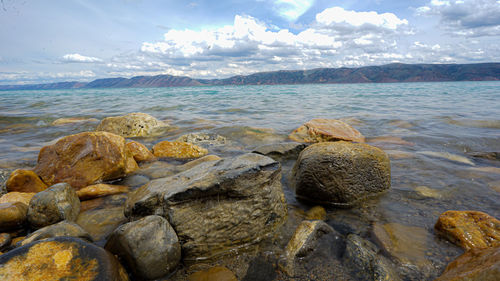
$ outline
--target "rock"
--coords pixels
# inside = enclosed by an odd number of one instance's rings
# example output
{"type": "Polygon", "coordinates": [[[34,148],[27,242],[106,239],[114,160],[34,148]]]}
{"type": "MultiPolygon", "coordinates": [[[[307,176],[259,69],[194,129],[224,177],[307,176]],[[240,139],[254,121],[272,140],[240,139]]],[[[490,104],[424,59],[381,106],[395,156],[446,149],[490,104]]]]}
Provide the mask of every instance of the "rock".
{"type": "Polygon", "coordinates": [[[181,255],[181,250],[177,235],[166,219],[159,216],[154,215],[148,216],[136,221],[124,224],[119,227],[112,233],[107,242],[105,248],[119,257],[128,264],[135,276],[141,279],[157,279],[171,272],[176,268],[180,261],[181,255]]]}
{"type": "Polygon", "coordinates": [[[312,119],[301,126],[292,132],[289,137],[293,141],[310,143],[319,142],[337,141],[342,140],[346,141],[363,142],[365,141],[365,137],[358,131],[342,121],[333,119],[312,119]]]}
{"type": "Polygon", "coordinates": [[[272,263],[266,260],[262,256],[258,256],[251,260],[245,275],[240,281],[271,281],[275,280],[277,276],[276,271],[272,263]]]}
{"type": "Polygon", "coordinates": [[[424,151],[419,151],[418,154],[421,154],[427,156],[440,158],[447,159],[447,160],[468,165],[475,166],[475,163],[463,156],[453,154],[446,152],[424,151]]]}
{"type": "Polygon", "coordinates": [[[477,211],[445,211],[439,218],[435,226],[435,230],[440,234],[452,242],[467,250],[477,248],[486,248],[500,245],[500,221],[492,217],[485,213],[477,211]]]}
{"type": "Polygon", "coordinates": [[[101,181],[116,179],[134,171],[138,168],[137,164],[133,158],[131,153],[126,147],[125,140],[123,137],[104,132],[84,132],[78,134],[67,136],[62,138],[53,145],[43,147],[38,156],[38,163],[34,170],[47,184],[52,185],[56,183],[65,182],[78,189],[95,183],[101,181]]]}
{"type": "Polygon", "coordinates": [[[10,230],[17,229],[23,226],[26,220],[28,206],[22,203],[18,202],[12,203],[4,203],[0,204],[0,231],[6,231],[10,230]]]}
{"type": "Polygon", "coordinates": [[[389,156],[392,159],[405,159],[414,158],[415,156],[415,154],[414,153],[397,150],[384,150],[389,156]]]}
{"type": "Polygon", "coordinates": [[[390,163],[387,154],[378,148],[365,144],[353,143],[341,141],[313,144],[302,151],[292,170],[292,181],[297,197],[322,204],[330,204],[342,206],[350,206],[361,200],[390,188],[390,163]]]}
{"type": "Polygon", "coordinates": [[[100,123],[96,129],[96,131],[103,131],[108,132],[125,137],[145,137],[154,136],[158,135],[162,133],[162,129],[165,129],[169,125],[161,121],[160,121],[152,116],[144,113],[132,113],[122,116],[110,117],[104,118],[100,123]]]}
{"type": "Polygon", "coordinates": [[[121,185],[99,184],[94,184],[96,185],[91,185],[78,190],[76,193],[80,200],[86,200],[120,193],[127,193],[130,189],[126,186],[121,185]]]}
{"type": "Polygon", "coordinates": [[[75,237],[84,239],[88,241],[92,242],[92,239],[87,231],[86,231],[74,222],[66,221],[61,221],[61,222],[48,226],[41,228],[27,236],[21,243],[21,245],[25,245],[35,241],[50,238],[63,236],[70,237],[75,237]]]}
{"type": "Polygon", "coordinates": [[[28,244],[10,251],[0,256],[0,279],[6,281],[33,280],[109,280],[123,281],[129,280],[126,272],[113,255],[101,248],[92,244],[76,238],[64,237],[57,237],[28,244]]]}
{"type": "MultiPolygon", "coordinates": [[[[235,142],[246,146],[250,146],[253,148],[259,145],[265,144],[272,143],[282,142],[286,140],[286,136],[277,133],[276,130],[269,128],[263,128],[244,126],[232,126],[228,127],[224,127],[217,129],[217,133],[226,137],[230,140],[229,144],[235,142]]],[[[226,149],[228,147],[238,150],[241,150],[241,148],[237,148],[226,145],[226,149]]]]}
{"type": "Polygon", "coordinates": [[[325,220],[326,218],[326,210],[321,206],[315,206],[308,210],[306,214],[306,219],[309,220],[325,220]]]}
{"type": "Polygon", "coordinates": [[[190,161],[189,162],[175,168],[177,169],[174,169],[178,172],[185,171],[203,163],[214,161],[217,161],[223,159],[218,156],[214,155],[207,155],[200,158],[190,161]]]}
{"type": "Polygon", "coordinates": [[[282,143],[270,144],[260,146],[254,149],[254,153],[265,155],[274,159],[278,161],[286,159],[296,159],[300,153],[307,145],[302,143],[292,142],[286,142],[282,143]]]}
{"type": "Polygon", "coordinates": [[[340,235],[334,229],[324,222],[319,220],[308,221],[302,221],[289,241],[285,250],[285,258],[286,264],[284,267],[285,272],[290,276],[295,276],[296,263],[305,264],[304,258],[311,255],[320,248],[326,246],[331,248],[330,256],[340,257],[344,249],[345,243],[340,235]],[[320,240],[325,240],[323,236],[330,236],[329,243],[324,243],[320,246],[320,240]]]}
{"type": "Polygon", "coordinates": [[[175,142],[163,141],[156,144],[153,148],[153,152],[156,157],[164,157],[185,159],[186,158],[197,158],[208,154],[208,150],[193,144],[184,142],[175,142]]]}
{"type": "Polygon", "coordinates": [[[78,123],[91,122],[97,122],[100,120],[93,118],[75,117],[71,117],[69,118],[60,118],[55,120],[50,124],[53,126],[65,125],[70,124],[78,123]]]}
{"type": "Polygon", "coordinates": [[[35,172],[28,170],[16,169],[18,170],[13,171],[6,183],[6,187],[8,192],[14,192],[12,191],[23,192],[36,193],[44,190],[48,187],[40,178],[35,172]]]}
{"type": "Polygon", "coordinates": [[[31,199],[36,193],[15,192],[10,192],[0,197],[0,204],[3,203],[10,203],[19,202],[23,203],[27,206],[28,206],[31,199]]]}
{"type": "Polygon", "coordinates": [[[380,255],[377,255],[377,248],[370,242],[354,234],[347,235],[346,244],[346,248],[344,256],[344,264],[350,268],[352,275],[361,280],[387,281],[388,280],[392,281],[401,280],[388,260],[384,257],[380,255]]]}
{"type": "Polygon", "coordinates": [[[113,231],[119,226],[124,223],[128,221],[125,217],[123,213],[123,207],[118,207],[104,206],[103,208],[99,208],[88,210],[79,214],[76,223],[88,232],[97,245],[104,245],[106,242],[106,240],[113,231]]]}
{"type": "Polygon", "coordinates": [[[135,172],[136,174],[143,175],[149,178],[150,179],[154,179],[166,177],[174,175],[176,172],[177,166],[171,163],[170,163],[163,161],[153,161],[155,162],[146,163],[141,165],[140,169],[135,172]]]}
{"type": "Polygon", "coordinates": [[[35,194],[30,202],[27,215],[30,225],[34,228],[41,228],[58,222],[64,220],[74,221],[77,217],[80,211],[80,202],[74,189],[69,184],[61,183],[52,186],[46,190],[35,194]]]}
{"type": "Polygon", "coordinates": [[[98,198],[82,201],[81,202],[80,213],[82,213],[89,210],[96,209],[101,209],[119,207],[123,207],[123,206],[126,201],[128,197],[128,195],[123,193],[119,194],[116,194],[98,198]]]}
{"type": "Polygon", "coordinates": [[[470,170],[485,173],[491,173],[500,174],[500,168],[498,167],[472,167],[468,169],[470,170]]]}
{"type": "Polygon", "coordinates": [[[408,226],[396,223],[389,223],[383,224],[379,223],[375,223],[373,227],[373,231],[375,238],[385,251],[398,260],[402,265],[409,266],[415,266],[422,269],[427,269],[432,266],[431,262],[427,259],[426,254],[429,250],[428,245],[429,234],[424,228],[413,226],[408,226]]]}
{"type": "Polygon", "coordinates": [[[127,186],[133,189],[137,188],[147,183],[150,179],[146,176],[135,174],[133,175],[127,176],[127,177],[123,179],[118,182],[115,182],[118,184],[127,186]]]}
{"type": "Polygon", "coordinates": [[[480,249],[476,248],[468,251],[460,256],[448,265],[442,275],[434,281],[498,281],[500,274],[500,246],[496,246],[488,249],[480,249]]]}
{"type": "Polygon", "coordinates": [[[227,141],[225,137],[216,134],[196,133],[191,133],[189,134],[183,135],[179,137],[174,141],[179,142],[185,142],[200,145],[210,145],[208,146],[222,145],[226,144],[227,141]]]}
{"type": "Polygon", "coordinates": [[[139,142],[131,141],[126,144],[127,147],[131,152],[136,162],[151,161],[155,159],[155,156],[151,153],[147,147],[140,143],[139,142]]]}
{"type": "Polygon", "coordinates": [[[0,233],[0,251],[2,251],[7,247],[10,245],[12,238],[11,240],[11,235],[8,233],[0,233]]]}
{"type": "Polygon", "coordinates": [[[426,186],[417,186],[415,189],[416,192],[421,195],[425,197],[435,198],[437,199],[442,198],[442,195],[438,190],[432,189],[426,186]]]}
{"type": "Polygon", "coordinates": [[[474,152],[476,153],[471,153],[471,156],[475,157],[480,158],[491,160],[500,160],[500,152],[474,152]]]}
{"type": "Polygon", "coordinates": [[[238,281],[238,280],[232,271],[231,271],[225,267],[221,266],[216,266],[207,270],[196,272],[188,276],[188,281],[238,281]]]}
{"type": "Polygon", "coordinates": [[[20,237],[13,238],[11,241],[10,247],[14,248],[15,247],[19,246],[20,242],[22,242],[25,238],[25,236],[18,236],[20,237]]]}
{"type": "Polygon", "coordinates": [[[170,177],[153,180],[130,194],[126,207],[126,215],[132,219],[153,214],[160,215],[167,218],[181,240],[184,258],[190,260],[222,254],[233,248],[257,242],[271,233],[285,221],[287,209],[280,181],[281,175],[280,164],[265,156],[250,153],[217,161],[211,161],[200,164],[190,169],[170,177]]]}

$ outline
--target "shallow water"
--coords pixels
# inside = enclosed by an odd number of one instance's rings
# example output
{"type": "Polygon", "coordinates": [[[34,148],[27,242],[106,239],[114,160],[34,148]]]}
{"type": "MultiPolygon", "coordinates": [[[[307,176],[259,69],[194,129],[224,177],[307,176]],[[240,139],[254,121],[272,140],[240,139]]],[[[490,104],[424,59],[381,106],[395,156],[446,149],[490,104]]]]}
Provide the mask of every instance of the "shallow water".
{"type": "MultiPolygon", "coordinates": [[[[498,192],[500,177],[500,161],[472,156],[476,153],[500,152],[500,82],[452,82],[441,83],[312,85],[193,87],[137,89],[87,89],[48,91],[0,91],[0,169],[7,170],[35,165],[39,149],[62,136],[96,129],[96,121],[53,126],[52,122],[58,118],[67,117],[101,118],[133,112],[144,112],[166,121],[176,127],[159,137],[137,139],[149,146],[161,140],[171,140],[185,133],[196,132],[216,133],[227,137],[231,143],[224,147],[210,147],[211,152],[223,157],[250,151],[261,144],[285,141],[291,131],[312,118],[330,118],[341,119],[363,132],[370,144],[383,148],[391,155],[392,188],[389,192],[371,199],[352,209],[328,209],[327,222],[343,233],[356,233],[372,241],[374,224],[396,223],[406,226],[422,228],[425,234],[420,238],[424,241],[421,258],[430,262],[413,267],[404,262],[405,257],[384,253],[400,266],[400,273],[408,280],[430,280],[440,274],[445,265],[462,251],[434,234],[433,226],[440,214],[447,210],[479,210],[500,218],[500,197],[498,192]]],[[[294,162],[287,162],[282,164],[284,189],[290,208],[290,219],[284,227],[278,245],[285,245],[301,218],[300,213],[312,206],[296,200],[288,185],[287,175],[294,162]]],[[[262,248],[260,252],[280,252],[275,245],[262,248]]],[[[232,269],[237,273],[242,270],[235,264],[232,269]]]]}

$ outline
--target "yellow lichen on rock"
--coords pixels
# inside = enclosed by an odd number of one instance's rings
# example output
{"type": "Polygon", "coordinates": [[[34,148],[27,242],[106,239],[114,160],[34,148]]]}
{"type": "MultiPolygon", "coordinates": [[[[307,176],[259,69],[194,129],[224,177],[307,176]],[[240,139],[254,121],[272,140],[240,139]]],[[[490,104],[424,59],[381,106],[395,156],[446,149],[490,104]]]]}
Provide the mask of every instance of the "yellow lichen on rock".
{"type": "Polygon", "coordinates": [[[208,150],[199,146],[190,143],[182,142],[175,142],[163,141],[156,144],[153,148],[153,152],[156,157],[162,157],[181,158],[179,159],[188,158],[196,158],[204,156],[208,154],[208,150]]]}

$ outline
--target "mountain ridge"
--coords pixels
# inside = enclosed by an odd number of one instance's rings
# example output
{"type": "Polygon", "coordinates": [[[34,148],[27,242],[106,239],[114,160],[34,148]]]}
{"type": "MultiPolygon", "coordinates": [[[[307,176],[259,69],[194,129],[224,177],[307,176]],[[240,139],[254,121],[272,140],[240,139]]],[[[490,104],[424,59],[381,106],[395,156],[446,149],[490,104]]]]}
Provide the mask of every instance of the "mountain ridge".
{"type": "Polygon", "coordinates": [[[369,66],[354,68],[343,67],[339,68],[318,68],[306,70],[284,70],[254,73],[247,75],[238,75],[222,79],[195,79],[185,76],[160,75],[152,76],[137,76],[130,78],[121,77],[96,79],[90,82],[76,82],[78,81],[38,84],[16,85],[0,85],[0,90],[32,90],[55,89],[96,88],[124,88],[157,87],[200,86],[225,85],[267,85],[290,84],[313,84],[370,83],[423,82],[470,81],[500,81],[500,63],[454,64],[410,64],[394,63],[378,66],[369,66]]]}

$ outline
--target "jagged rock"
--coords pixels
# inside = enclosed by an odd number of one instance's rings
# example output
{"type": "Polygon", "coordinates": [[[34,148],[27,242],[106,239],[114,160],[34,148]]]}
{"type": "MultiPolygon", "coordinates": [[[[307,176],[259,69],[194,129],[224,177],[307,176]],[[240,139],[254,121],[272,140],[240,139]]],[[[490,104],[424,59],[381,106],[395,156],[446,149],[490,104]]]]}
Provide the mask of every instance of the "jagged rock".
{"type": "Polygon", "coordinates": [[[289,137],[293,141],[310,143],[319,142],[339,141],[339,140],[359,142],[364,142],[365,138],[358,130],[339,120],[331,119],[312,119],[301,126],[292,132],[289,137]]]}
{"type": "Polygon", "coordinates": [[[87,231],[86,231],[74,222],[66,221],[61,221],[61,222],[48,226],[41,228],[27,236],[25,238],[21,243],[21,245],[25,245],[30,243],[36,241],[49,238],[65,236],[66,237],[75,237],[84,239],[92,242],[92,239],[87,231]]]}
{"type": "Polygon", "coordinates": [[[130,190],[127,186],[120,185],[100,184],[94,184],[96,185],[91,185],[78,190],[76,193],[80,200],[85,200],[111,195],[113,194],[126,193],[130,190]]]}
{"type": "Polygon", "coordinates": [[[131,193],[126,205],[126,215],[132,219],[154,214],[166,217],[179,236],[183,250],[184,258],[189,260],[199,257],[209,257],[221,253],[225,253],[232,248],[256,242],[271,233],[284,222],[287,210],[280,180],[281,176],[280,164],[265,156],[250,153],[217,161],[211,161],[200,164],[190,169],[170,177],[154,180],[131,193]]]}
{"type": "Polygon", "coordinates": [[[13,171],[9,178],[6,182],[6,187],[8,192],[15,192],[13,191],[21,192],[25,192],[34,193],[39,192],[44,190],[48,187],[40,178],[34,171],[28,170],[16,169],[18,170],[13,171]]]}
{"type": "Polygon", "coordinates": [[[108,132],[119,135],[125,137],[142,137],[153,136],[158,135],[162,133],[162,129],[163,129],[169,126],[162,121],[160,121],[152,116],[144,113],[132,113],[122,116],[110,117],[104,118],[100,123],[96,129],[96,131],[103,131],[108,132]]]}
{"type": "Polygon", "coordinates": [[[0,204],[3,203],[10,203],[19,202],[23,203],[28,206],[31,199],[36,193],[15,192],[14,192],[10,192],[0,197],[0,204]]]}
{"type": "Polygon", "coordinates": [[[385,281],[389,280],[394,281],[401,280],[390,263],[385,257],[378,255],[376,246],[370,242],[354,234],[349,234],[346,239],[346,247],[344,257],[344,264],[350,268],[352,275],[361,280],[385,281]]]}
{"type": "Polygon", "coordinates": [[[95,183],[101,181],[116,179],[121,177],[136,170],[138,167],[131,153],[126,147],[125,139],[120,136],[104,132],[84,132],[78,134],[67,136],[62,138],[53,145],[43,147],[40,151],[37,165],[34,170],[43,180],[47,184],[52,185],[56,183],[65,182],[78,189],[95,183]]]}
{"type": "Polygon", "coordinates": [[[80,201],[74,189],[69,184],[61,183],[52,186],[48,189],[34,195],[30,202],[27,215],[30,225],[35,228],[41,228],[58,222],[64,220],[74,221],[77,217],[80,211],[80,201]]]}
{"type": "Polygon", "coordinates": [[[183,135],[179,137],[174,141],[179,142],[185,142],[200,145],[210,145],[208,146],[222,145],[226,144],[227,141],[225,137],[216,134],[196,133],[191,133],[189,134],[183,135]]]}
{"type": "Polygon", "coordinates": [[[58,237],[45,240],[37,241],[12,250],[0,256],[0,279],[6,281],[33,280],[107,280],[124,281],[129,280],[126,272],[113,255],[101,248],[77,238],[65,237],[58,237]]]}
{"type": "Polygon", "coordinates": [[[6,231],[16,229],[22,227],[26,219],[27,214],[28,206],[23,203],[19,202],[12,203],[4,203],[0,204],[0,231],[6,231]]]}
{"type": "Polygon", "coordinates": [[[265,155],[279,161],[286,159],[296,159],[302,150],[308,146],[302,143],[292,142],[285,142],[283,143],[269,144],[260,146],[254,149],[254,153],[265,155]]]}
{"type": "Polygon", "coordinates": [[[191,281],[216,281],[214,280],[221,281],[236,281],[238,280],[232,271],[228,269],[225,267],[220,266],[216,266],[205,270],[196,272],[188,276],[188,280],[191,281]]]}
{"type": "Polygon", "coordinates": [[[435,226],[435,230],[452,242],[467,250],[475,248],[486,248],[500,245],[500,221],[485,213],[477,211],[445,211],[439,218],[435,226]]]}
{"type": "Polygon", "coordinates": [[[318,203],[345,206],[349,206],[365,198],[376,194],[390,188],[390,163],[387,154],[378,148],[365,144],[340,141],[313,144],[302,151],[292,170],[292,181],[297,197],[318,203]]]}
{"type": "Polygon", "coordinates": [[[154,156],[158,157],[181,158],[179,159],[192,158],[197,158],[208,154],[208,150],[193,144],[184,142],[176,142],[162,141],[153,146],[153,150],[154,156]]]}
{"type": "Polygon", "coordinates": [[[500,276],[500,246],[484,249],[475,248],[468,251],[460,256],[448,265],[442,275],[434,281],[498,281],[500,276]]]}
{"type": "Polygon", "coordinates": [[[130,150],[136,162],[151,161],[155,159],[155,157],[153,154],[147,147],[140,143],[135,141],[131,141],[126,144],[128,149],[130,150]]]}
{"type": "Polygon", "coordinates": [[[166,219],[160,216],[152,215],[133,222],[127,223],[119,227],[112,233],[107,242],[105,248],[125,261],[132,270],[135,276],[142,279],[157,279],[173,271],[177,266],[181,257],[181,250],[177,235],[166,219]]]}

